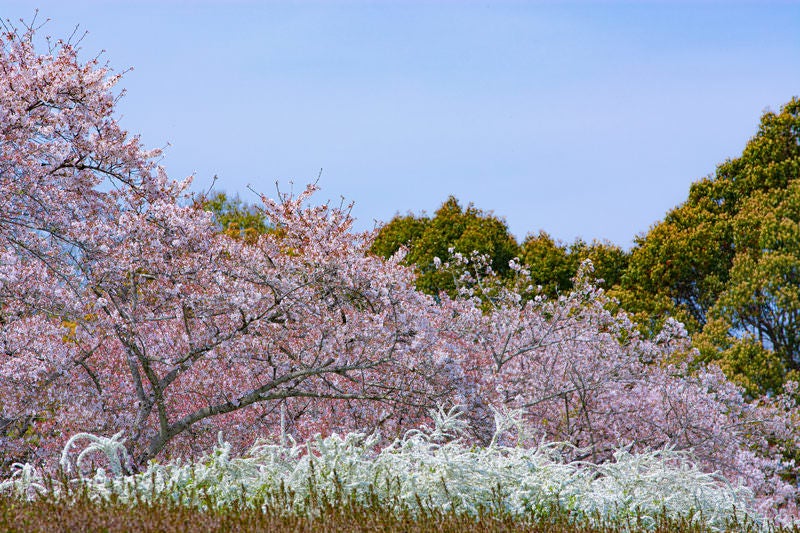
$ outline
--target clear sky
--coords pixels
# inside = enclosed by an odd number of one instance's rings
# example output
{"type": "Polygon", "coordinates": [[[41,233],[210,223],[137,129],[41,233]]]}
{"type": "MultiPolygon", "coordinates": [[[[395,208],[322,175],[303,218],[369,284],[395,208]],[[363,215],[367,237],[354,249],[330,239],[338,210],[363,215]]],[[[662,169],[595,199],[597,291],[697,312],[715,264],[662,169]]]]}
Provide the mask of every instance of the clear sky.
{"type": "Polygon", "coordinates": [[[257,201],[246,187],[269,193],[293,180],[298,190],[322,172],[318,200],[352,200],[359,230],[407,211],[432,213],[449,195],[505,218],[516,237],[543,229],[562,240],[606,238],[624,246],[686,197],[689,185],[727,158],[736,157],[756,130],[760,115],[800,94],[800,2],[757,1],[655,2],[351,1],[305,2],[192,1],[112,2],[68,0],[0,0],[0,18],[29,19],[38,5],[41,18],[52,18],[42,31],[55,37],[67,37],[77,23],[90,34],[81,42],[87,58],[102,50],[115,71],[135,67],[121,82],[128,92],[120,105],[122,126],[141,135],[148,148],[169,145],[161,162],[174,179],[195,174],[195,190],[207,189],[213,175],[220,176],[215,188],[257,201]]]}

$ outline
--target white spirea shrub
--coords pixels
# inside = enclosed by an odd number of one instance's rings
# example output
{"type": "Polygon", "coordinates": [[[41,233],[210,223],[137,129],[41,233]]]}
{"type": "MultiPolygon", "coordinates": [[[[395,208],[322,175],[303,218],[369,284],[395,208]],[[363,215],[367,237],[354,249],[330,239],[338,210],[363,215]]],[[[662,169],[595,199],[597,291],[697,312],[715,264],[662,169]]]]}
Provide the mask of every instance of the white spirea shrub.
{"type": "MultiPolygon", "coordinates": [[[[640,525],[655,525],[656,516],[664,514],[672,518],[688,518],[721,530],[729,519],[762,523],[761,518],[750,511],[753,497],[746,488],[733,486],[717,475],[701,472],[686,452],[668,449],[632,454],[625,447],[615,452],[613,461],[598,464],[564,461],[561,452],[572,451],[570,444],[544,442],[533,448],[500,446],[494,442],[486,448],[466,446],[455,434],[464,429],[457,410],[434,413],[435,428],[415,429],[378,452],[378,436],[359,433],[316,438],[302,445],[290,439],[283,444],[258,443],[243,457],[231,457],[229,444],[220,436],[218,445],[208,456],[195,463],[150,463],[146,471],[133,475],[107,475],[103,468],[86,477],[78,467],[77,483],[86,487],[92,496],[101,499],[115,494],[125,501],[145,501],[158,497],[193,506],[240,504],[259,507],[281,493],[288,512],[314,513],[313,502],[323,496],[331,501],[344,497],[367,504],[377,495],[383,505],[396,510],[423,507],[476,515],[482,510],[527,518],[542,517],[557,507],[581,517],[625,523],[628,518],[639,517],[640,525]]],[[[43,490],[42,476],[27,465],[19,465],[13,476],[0,484],[0,491],[9,490],[32,498],[43,490]]],[[[107,454],[113,471],[117,471],[122,444],[118,434],[111,438],[81,435],[92,443],[76,456],[79,464],[86,462],[88,450],[107,454]]],[[[509,428],[508,419],[498,415],[497,429],[509,428]]],[[[69,468],[68,448],[62,457],[62,466],[69,468]]]]}

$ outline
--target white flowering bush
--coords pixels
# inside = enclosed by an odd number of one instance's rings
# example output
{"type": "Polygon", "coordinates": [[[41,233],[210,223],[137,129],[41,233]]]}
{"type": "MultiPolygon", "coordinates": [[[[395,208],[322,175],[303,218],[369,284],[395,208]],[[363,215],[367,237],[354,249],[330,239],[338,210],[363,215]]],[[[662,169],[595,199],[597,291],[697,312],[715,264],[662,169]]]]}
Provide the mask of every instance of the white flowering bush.
{"type": "MultiPolygon", "coordinates": [[[[111,438],[81,435],[91,443],[75,457],[80,466],[89,452],[104,452],[111,464],[111,475],[100,467],[90,476],[83,467],[72,469],[70,449],[75,437],[63,453],[61,467],[78,475],[71,481],[97,499],[115,497],[132,502],[159,500],[199,507],[235,505],[260,508],[279,499],[287,512],[314,513],[315,501],[335,502],[342,498],[367,505],[378,499],[382,506],[395,511],[436,509],[477,516],[482,512],[512,515],[524,520],[540,518],[557,509],[591,521],[613,521],[622,525],[634,517],[640,526],[655,526],[659,517],[686,518],[721,531],[730,520],[763,523],[751,510],[752,495],[746,488],[733,486],[717,475],[700,471],[688,453],[667,449],[634,454],[625,448],[617,450],[612,460],[601,464],[563,460],[575,450],[568,444],[543,442],[531,448],[498,445],[496,439],[487,447],[468,446],[458,436],[465,428],[459,410],[432,412],[435,426],[414,430],[378,451],[379,436],[356,433],[315,438],[301,445],[286,437],[283,444],[257,443],[244,457],[232,457],[230,445],[221,438],[211,454],[196,462],[150,463],[145,471],[134,475],[120,475],[119,459],[124,456],[123,441],[118,434],[111,438]]],[[[19,465],[11,478],[0,484],[0,488],[32,499],[45,490],[41,475],[28,465],[19,465]]],[[[514,426],[515,413],[496,413],[497,432],[514,426]]]]}

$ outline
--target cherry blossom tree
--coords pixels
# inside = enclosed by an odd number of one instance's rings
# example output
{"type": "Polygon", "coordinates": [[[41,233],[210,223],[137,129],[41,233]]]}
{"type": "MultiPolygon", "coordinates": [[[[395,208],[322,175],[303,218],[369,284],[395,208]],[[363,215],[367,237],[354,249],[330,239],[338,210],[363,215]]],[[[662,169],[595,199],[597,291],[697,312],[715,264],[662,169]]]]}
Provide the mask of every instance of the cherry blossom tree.
{"type": "Polygon", "coordinates": [[[93,61],[81,65],[75,47],[59,41],[45,55],[36,54],[33,29],[21,33],[11,30],[4,37],[1,71],[0,218],[0,308],[2,312],[0,375],[0,448],[7,457],[23,455],[46,456],[76,430],[108,434],[124,429],[135,465],[140,465],[169,447],[172,454],[207,448],[209,435],[224,427],[232,440],[249,442],[261,432],[326,430],[383,426],[391,432],[394,409],[402,405],[406,420],[411,421],[449,387],[434,386],[437,362],[429,355],[436,338],[419,309],[434,310],[427,297],[414,291],[411,271],[395,262],[380,260],[366,253],[371,235],[350,233],[351,219],[346,209],[305,206],[313,187],[298,195],[265,200],[265,215],[277,230],[247,243],[216,232],[209,213],[183,202],[189,182],[171,182],[152,160],[159,152],[147,151],[115,121],[112,88],[119,78],[93,61]]]}
{"type": "Polygon", "coordinates": [[[783,396],[748,403],[715,367],[690,372],[691,353],[683,326],[671,321],[655,339],[643,339],[625,313],[611,314],[605,293],[579,275],[572,293],[550,300],[538,294],[524,268],[512,261],[517,278],[500,281],[480,256],[457,256],[442,268],[455,267],[459,298],[431,297],[415,290],[413,272],[402,264],[403,250],[387,261],[369,253],[376,233],[355,233],[347,206],[312,205],[313,185],[300,193],[262,199],[265,220],[272,230],[254,239],[238,239],[217,230],[210,214],[188,199],[189,181],[172,182],[154,162],[159,152],[147,150],[114,119],[114,87],[120,78],[94,60],[82,64],[74,45],[56,41],[43,55],[36,52],[34,29],[18,31],[7,25],[0,57],[0,461],[51,459],[74,433],[124,434],[132,470],[157,457],[205,453],[219,430],[240,450],[259,436],[290,435],[302,438],[316,432],[380,429],[389,439],[420,423],[431,405],[461,405],[471,422],[473,442],[486,444],[493,434],[493,409],[523,412],[518,433],[522,444],[532,439],[568,440],[579,447],[579,456],[601,462],[620,446],[692,449],[706,467],[747,483],[762,498],[763,506],[794,505],[796,471],[783,453],[800,445],[795,385],[783,396]]]}
{"type": "Polygon", "coordinates": [[[682,324],[670,320],[654,339],[645,339],[626,314],[609,312],[609,298],[587,276],[592,264],[585,263],[574,282],[575,291],[550,301],[531,285],[528,271],[512,261],[517,277],[512,287],[492,271],[486,259],[477,254],[468,257],[456,253],[441,269],[462,273],[457,280],[463,300],[449,302],[443,294],[443,305],[454,309],[453,327],[462,369],[474,392],[469,412],[472,428],[485,428],[477,438],[487,439],[491,430],[492,409],[516,410],[523,415],[518,437],[524,441],[567,441],[578,447],[571,459],[586,459],[596,463],[606,460],[621,446],[630,446],[636,451],[669,447],[691,450],[704,467],[746,484],[760,497],[762,510],[771,512],[778,507],[796,511],[797,470],[792,460],[800,443],[796,384],[792,384],[785,395],[746,403],[740,389],[727,380],[718,367],[711,366],[689,371],[694,352],[682,324]]]}

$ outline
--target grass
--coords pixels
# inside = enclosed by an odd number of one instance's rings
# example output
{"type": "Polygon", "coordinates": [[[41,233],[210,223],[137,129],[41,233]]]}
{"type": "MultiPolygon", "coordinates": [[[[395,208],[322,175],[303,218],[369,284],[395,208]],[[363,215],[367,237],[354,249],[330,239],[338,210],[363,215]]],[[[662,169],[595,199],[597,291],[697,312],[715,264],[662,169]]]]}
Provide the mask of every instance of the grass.
{"type": "MultiPolygon", "coordinates": [[[[799,531],[772,527],[751,508],[752,493],[712,473],[701,472],[687,453],[666,449],[632,454],[625,447],[615,452],[613,460],[598,464],[566,461],[562,454],[568,443],[542,443],[532,449],[491,444],[485,448],[469,447],[456,437],[460,422],[458,412],[434,413],[435,427],[409,431],[404,437],[376,452],[377,437],[356,433],[312,439],[305,443],[257,444],[243,457],[233,457],[230,445],[221,438],[211,453],[192,462],[151,463],[140,474],[124,475],[127,454],[121,434],[108,438],[81,433],[70,439],[61,458],[61,474],[56,479],[29,465],[15,465],[12,477],[0,482],[0,531],[343,531],[476,532],[480,531],[581,532],[653,531],[658,532],[799,531]],[[111,470],[96,468],[95,458],[111,470]]],[[[498,433],[505,424],[498,421],[498,433]]]]}
{"type": "MultiPolygon", "coordinates": [[[[386,508],[376,496],[370,504],[347,498],[317,500],[305,513],[289,513],[280,504],[280,496],[258,510],[248,505],[228,504],[224,506],[206,505],[201,510],[194,506],[174,503],[164,498],[147,501],[123,501],[118,498],[97,501],[88,491],[82,490],[60,498],[46,496],[32,501],[8,494],[0,496],[0,531],[19,532],[62,532],[85,531],[120,532],[134,531],[151,532],[213,531],[238,532],[272,531],[279,532],[434,532],[438,533],[517,532],[551,532],[606,533],[645,530],[660,533],[706,533],[714,530],[702,524],[685,518],[676,519],[660,516],[653,527],[646,527],[633,516],[625,523],[604,523],[587,519],[574,519],[567,513],[556,510],[534,520],[517,517],[483,513],[475,517],[455,512],[426,508],[422,513],[408,507],[398,512],[386,508]]],[[[731,531],[757,531],[754,525],[732,523],[725,529],[731,531]]]]}

